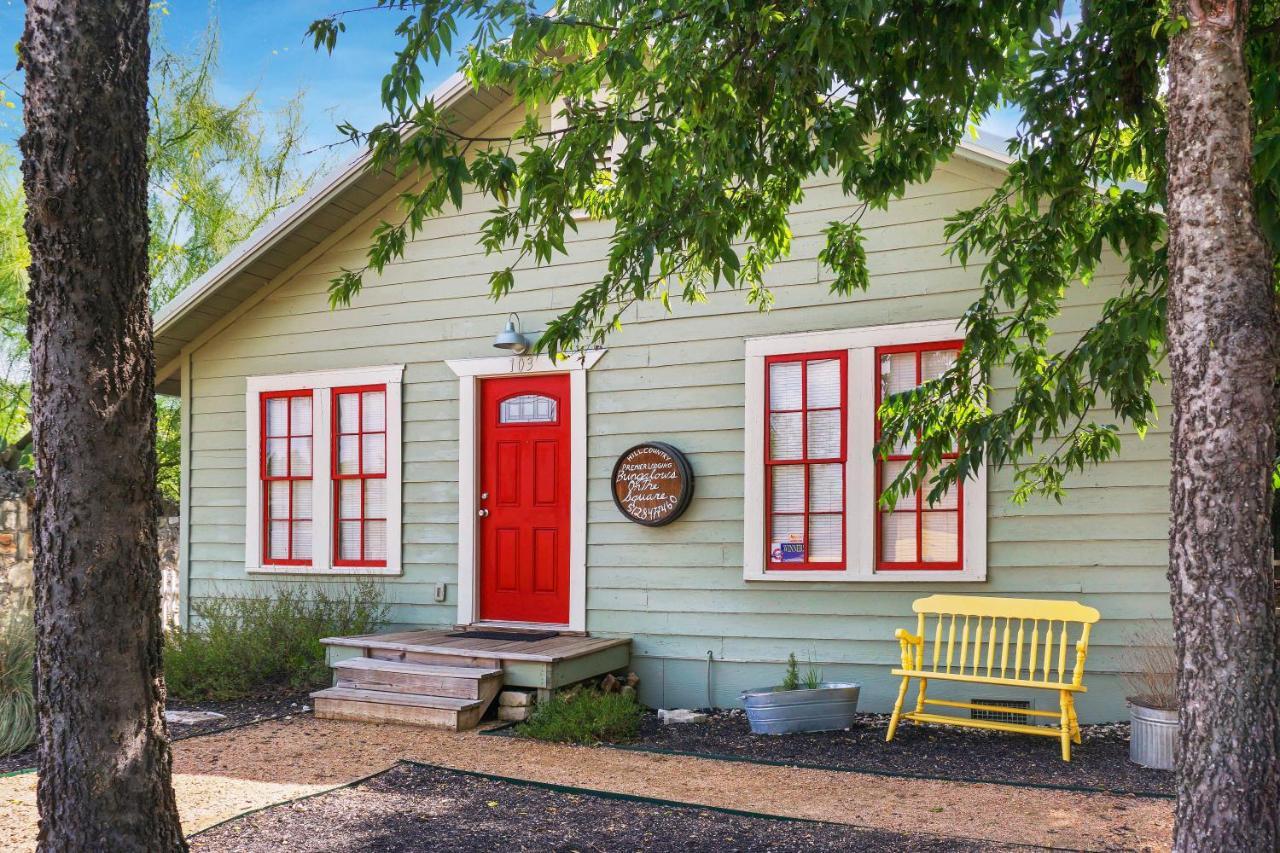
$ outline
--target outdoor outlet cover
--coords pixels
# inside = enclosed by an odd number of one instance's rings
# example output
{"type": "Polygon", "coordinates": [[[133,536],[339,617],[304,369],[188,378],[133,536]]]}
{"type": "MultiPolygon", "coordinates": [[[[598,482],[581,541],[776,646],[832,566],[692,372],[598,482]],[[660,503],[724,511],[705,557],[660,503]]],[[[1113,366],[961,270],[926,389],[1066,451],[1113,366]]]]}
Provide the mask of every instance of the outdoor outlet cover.
{"type": "Polygon", "coordinates": [[[435,601],[440,602],[444,602],[446,599],[447,591],[447,587],[445,583],[440,582],[435,584],[434,595],[435,601]]]}

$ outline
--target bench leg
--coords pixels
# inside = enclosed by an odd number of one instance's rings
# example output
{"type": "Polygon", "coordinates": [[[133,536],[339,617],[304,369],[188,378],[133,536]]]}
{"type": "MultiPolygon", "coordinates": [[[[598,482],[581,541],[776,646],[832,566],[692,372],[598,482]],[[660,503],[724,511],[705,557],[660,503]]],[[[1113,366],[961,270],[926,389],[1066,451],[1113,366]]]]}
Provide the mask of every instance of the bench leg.
{"type": "Polygon", "coordinates": [[[1070,761],[1072,737],[1071,710],[1071,698],[1068,691],[1060,691],[1060,716],[1062,757],[1064,761],[1070,761]]]}
{"type": "Polygon", "coordinates": [[[908,689],[910,678],[909,676],[904,676],[899,689],[897,699],[893,711],[886,738],[886,742],[892,741],[895,734],[900,719],[905,698],[908,689]]]}
{"type": "Polygon", "coordinates": [[[915,709],[916,714],[924,713],[925,707],[926,694],[927,686],[927,679],[921,678],[919,680],[918,694],[915,709]]]}
{"type": "Polygon", "coordinates": [[[1081,732],[1076,711],[1074,705],[1074,694],[1067,694],[1068,698],[1068,708],[1072,732],[1072,739],[1075,744],[1079,744],[1082,742],[1081,737],[1081,732]]]}

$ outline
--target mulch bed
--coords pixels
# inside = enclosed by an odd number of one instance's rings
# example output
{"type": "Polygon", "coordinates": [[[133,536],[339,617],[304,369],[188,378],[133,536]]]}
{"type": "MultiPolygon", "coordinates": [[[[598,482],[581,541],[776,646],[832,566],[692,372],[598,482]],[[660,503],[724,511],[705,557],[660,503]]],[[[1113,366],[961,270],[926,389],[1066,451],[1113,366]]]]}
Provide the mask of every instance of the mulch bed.
{"type": "MultiPolygon", "coordinates": [[[[211,734],[251,723],[311,711],[311,701],[306,693],[297,694],[288,693],[274,696],[225,701],[186,702],[171,699],[166,706],[168,710],[191,710],[212,711],[224,715],[225,719],[182,725],[173,724],[169,726],[171,740],[211,734]]],[[[28,750],[0,758],[0,774],[34,767],[37,760],[36,750],[34,746],[28,750]]]]}
{"type": "Polygon", "coordinates": [[[901,724],[892,744],[884,742],[889,715],[863,714],[852,730],[777,736],[752,735],[744,713],[738,709],[713,713],[705,723],[663,725],[651,711],[643,716],[639,737],[628,748],[655,749],[833,769],[1015,784],[1036,784],[1122,793],[1173,795],[1174,773],[1143,768],[1128,761],[1128,724],[1120,723],[1082,726],[1082,745],[1073,745],[1071,762],[1061,761],[1058,740],[999,732],[907,723],[901,724]]]}
{"type": "Polygon", "coordinates": [[[531,784],[482,777],[434,767],[402,763],[364,783],[234,819],[191,838],[191,850],[224,853],[299,851],[469,851],[516,850],[775,851],[978,851],[998,848],[964,839],[911,835],[832,824],[748,816],[692,806],[682,806],[546,788],[531,784]]]}

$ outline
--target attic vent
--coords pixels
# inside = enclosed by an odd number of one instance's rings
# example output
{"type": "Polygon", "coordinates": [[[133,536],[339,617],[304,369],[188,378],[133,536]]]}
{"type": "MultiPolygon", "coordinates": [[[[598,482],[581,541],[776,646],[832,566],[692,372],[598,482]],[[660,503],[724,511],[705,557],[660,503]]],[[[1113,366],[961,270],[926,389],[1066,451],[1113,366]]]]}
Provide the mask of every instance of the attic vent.
{"type": "Polygon", "coordinates": [[[979,698],[973,698],[970,703],[976,705],[996,706],[1002,710],[986,710],[970,709],[970,717],[974,720],[982,720],[1007,723],[1026,724],[1030,722],[1030,715],[1012,712],[1005,710],[1010,708],[1031,709],[1031,704],[1028,700],[979,698]]]}

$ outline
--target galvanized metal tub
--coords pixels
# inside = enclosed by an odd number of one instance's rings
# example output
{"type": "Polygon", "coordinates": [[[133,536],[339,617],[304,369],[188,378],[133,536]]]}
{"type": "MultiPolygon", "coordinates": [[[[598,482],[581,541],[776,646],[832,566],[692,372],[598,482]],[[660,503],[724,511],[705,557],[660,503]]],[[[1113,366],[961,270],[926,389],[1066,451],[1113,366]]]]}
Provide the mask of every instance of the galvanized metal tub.
{"type": "Polygon", "coordinates": [[[860,685],[855,683],[824,683],[812,689],[783,690],[776,687],[751,690],[741,694],[752,731],[758,734],[783,734],[848,729],[855,721],[860,685]]]}
{"type": "Polygon", "coordinates": [[[1130,761],[1152,769],[1172,770],[1174,766],[1178,729],[1178,711],[1150,708],[1129,701],[1131,721],[1130,742],[1130,761]]]}

